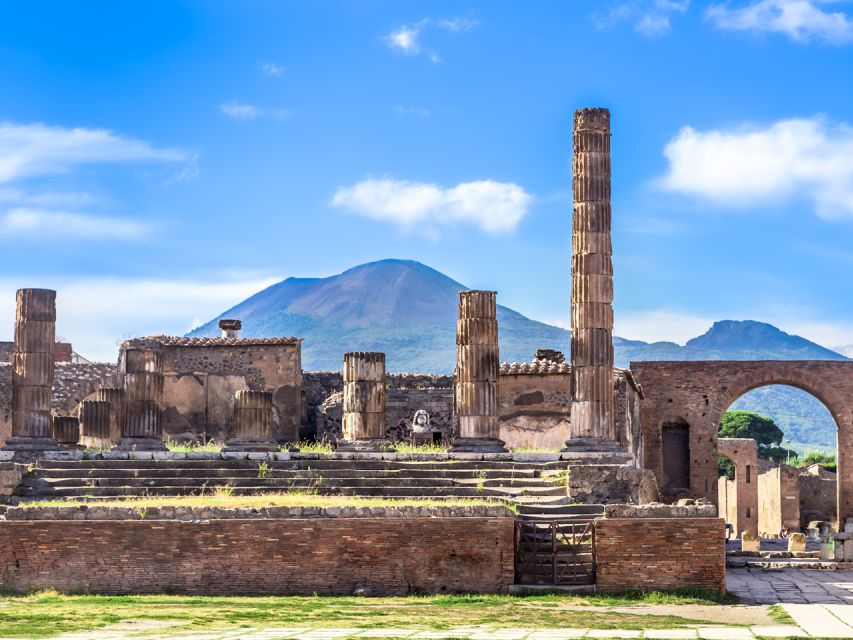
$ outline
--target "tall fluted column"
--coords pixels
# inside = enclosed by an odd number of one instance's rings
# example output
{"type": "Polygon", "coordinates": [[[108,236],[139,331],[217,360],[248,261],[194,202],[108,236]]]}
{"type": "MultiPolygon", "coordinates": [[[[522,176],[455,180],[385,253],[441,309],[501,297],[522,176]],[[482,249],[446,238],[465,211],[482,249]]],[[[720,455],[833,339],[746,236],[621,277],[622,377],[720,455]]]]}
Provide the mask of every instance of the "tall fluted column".
{"type": "Polygon", "coordinates": [[[505,452],[504,443],[499,437],[500,433],[497,390],[499,367],[498,327],[496,315],[496,291],[462,291],[459,295],[459,313],[456,332],[457,352],[455,391],[455,406],[458,428],[452,443],[451,451],[505,452]]]}
{"type": "Polygon", "coordinates": [[[103,387],[96,390],[94,399],[100,401],[109,403],[110,407],[110,423],[109,438],[112,443],[116,443],[121,439],[123,426],[126,420],[125,401],[125,389],[116,387],[103,387]]]}
{"type": "Polygon", "coordinates": [[[235,394],[233,436],[226,441],[225,451],[275,451],[279,449],[274,436],[273,393],[266,391],[239,390],[235,394]]]}
{"type": "Polygon", "coordinates": [[[343,378],[344,382],[343,397],[343,440],[338,443],[338,449],[344,451],[376,451],[387,444],[386,398],[385,375],[385,354],[374,352],[353,352],[344,354],[343,378]]]}
{"type": "Polygon", "coordinates": [[[613,298],[611,227],[610,114],[607,109],[591,108],[576,111],[574,117],[573,154],[573,183],[574,205],[573,213],[571,315],[572,334],[571,345],[571,391],[572,395],[571,434],[566,444],[569,449],[592,450],[611,450],[616,447],[615,416],[615,392],[613,380],[614,355],[612,338],[613,318],[612,302],[613,298]]]}
{"type": "Polygon", "coordinates": [[[85,400],[80,403],[79,418],[79,442],[86,447],[93,448],[99,448],[108,447],[110,443],[110,403],[96,400],[85,400]]]}
{"type": "Polygon", "coordinates": [[[56,318],[55,291],[43,289],[22,289],[17,291],[17,305],[12,374],[12,436],[6,443],[4,449],[33,452],[59,449],[52,435],[51,401],[54,372],[55,326],[56,318]]]}
{"type": "Polygon", "coordinates": [[[128,349],[125,353],[125,373],[124,378],[125,402],[125,420],[121,438],[117,448],[136,450],[162,450],[166,448],[162,438],[161,410],[164,382],[162,371],[162,354],[158,351],[139,349],[128,349]]]}

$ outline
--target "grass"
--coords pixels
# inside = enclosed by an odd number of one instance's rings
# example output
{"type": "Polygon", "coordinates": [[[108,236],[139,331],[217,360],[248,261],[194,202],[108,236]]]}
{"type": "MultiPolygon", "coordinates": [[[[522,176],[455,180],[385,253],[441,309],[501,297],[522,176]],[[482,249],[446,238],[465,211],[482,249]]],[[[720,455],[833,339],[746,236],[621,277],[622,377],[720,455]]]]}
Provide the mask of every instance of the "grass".
{"type": "Polygon", "coordinates": [[[772,605],[769,609],[769,614],[775,621],[781,625],[792,625],[796,624],[793,618],[786,612],[782,606],[777,604],[778,605],[772,605]]]}
{"type": "Polygon", "coordinates": [[[45,507],[72,507],[84,505],[91,506],[142,508],[165,507],[212,507],[235,508],[260,508],[281,506],[296,507],[336,507],[345,506],[368,507],[411,506],[507,506],[502,501],[491,499],[460,498],[446,499],[397,499],[334,495],[317,495],[307,492],[297,491],[256,495],[234,495],[227,491],[216,491],[202,495],[180,496],[143,496],[121,497],[93,502],[83,499],[28,501],[24,506],[45,507]]]}
{"type": "MultiPolygon", "coordinates": [[[[610,629],[671,629],[704,622],[670,615],[656,615],[609,612],[605,607],[655,603],[713,604],[718,600],[705,594],[614,594],[606,596],[541,595],[517,597],[501,595],[457,595],[368,598],[360,597],[189,597],[164,595],[134,596],[63,595],[55,592],[41,592],[26,596],[0,597],[0,636],[10,638],[42,638],[58,634],[100,629],[124,621],[178,623],[168,631],[172,635],[246,626],[257,628],[274,627],[348,627],[366,629],[394,627],[439,630],[472,625],[498,627],[564,627],[610,629]]],[[[151,634],[162,635],[162,629],[151,629],[151,634]]]]}
{"type": "Polygon", "coordinates": [[[188,442],[178,442],[170,439],[166,441],[166,446],[169,451],[174,452],[186,453],[193,452],[208,452],[213,453],[221,451],[222,445],[218,444],[211,440],[207,443],[203,444],[188,442]]]}

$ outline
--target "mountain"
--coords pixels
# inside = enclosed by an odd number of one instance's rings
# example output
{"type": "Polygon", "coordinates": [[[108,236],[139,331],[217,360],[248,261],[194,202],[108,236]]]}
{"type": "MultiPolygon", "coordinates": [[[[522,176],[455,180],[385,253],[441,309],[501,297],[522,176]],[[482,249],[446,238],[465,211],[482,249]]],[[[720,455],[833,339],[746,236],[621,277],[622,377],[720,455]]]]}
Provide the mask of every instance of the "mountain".
{"type": "MultiPolygon", "coordinates": [[[[418,262],[406,260],[384,260],[358,266],[330,278],[289,278],[256,294],[191,332],[191,336],[218,336],[218,320],[224,317],[240,318],[243,323],[242,335],[258,337],[293,335],[303,338],[303,367],[307,370],[332,370],[340,368],[344,352],[354,350],[385,351],[389,371],[415,371],[445,373],[452,371],[455,361],[455,326],[459,291],[468,288],[439,272],[418,262]]],[[[501,357],[508,361],[529,361],[538,347],[551,347],[568,352],[570,336],[566,330],[529,319],[515,311],[499,305],[497,310],[501,336],[501,357]]]]}
{"type": "MultiPolygon", "coordinates": [[[[292,335],[303,338],[303,367],[307,370],[339,370],[344,352],[358,350],[386,352],[388,371],[451,372],[455,361],[455,324],[459,291],[466,286],[417,261],[388,259],[361,265],[329,278],[289,278],[259,292],[188,334],[192,336],[218,336],[218,320],[226,317],[242,319],[244,336],[261,337],[292,335]]],[[[631,360],[790,359],[847,359],[841,354],[762,322],[725,320],[717,322],[704,334],[681,345],[671,342],[650,343],[614,337],[616,366],[626,367],[631,360]]],[[[810,446],[834,446],[835,426],[825,407],[809,394],[789,387],[768,387],[745,394],[733,406],[771,415],[801,450],[810,446]]],[[[529,361],[537,348],[555,348],[569,354],[569,331],[529,319],[514,310],[498,305],[502,361],[529,361]]]]}

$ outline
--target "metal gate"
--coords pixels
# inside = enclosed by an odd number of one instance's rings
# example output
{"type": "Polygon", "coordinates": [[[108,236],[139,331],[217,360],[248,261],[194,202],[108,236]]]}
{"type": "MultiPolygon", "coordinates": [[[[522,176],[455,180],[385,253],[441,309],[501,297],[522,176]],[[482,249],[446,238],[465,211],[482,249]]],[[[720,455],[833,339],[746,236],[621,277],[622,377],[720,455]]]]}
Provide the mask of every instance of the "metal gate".
{"type": "Polygon", "coordinates": [[[589,585],[595,583],[594,536],[594,528],[592,522],[564,521],[543,521],[517,520],[515,530],[515,567],[517,584],[542,585],[589,585]]]}

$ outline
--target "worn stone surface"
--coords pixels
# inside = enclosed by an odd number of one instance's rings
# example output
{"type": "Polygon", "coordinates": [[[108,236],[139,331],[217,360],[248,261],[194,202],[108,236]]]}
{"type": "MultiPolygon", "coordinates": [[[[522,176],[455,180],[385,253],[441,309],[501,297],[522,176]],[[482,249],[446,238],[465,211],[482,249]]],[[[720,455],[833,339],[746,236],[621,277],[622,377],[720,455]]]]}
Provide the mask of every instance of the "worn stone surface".
{"type": "Polygon", "coordinates": [[[735,467],[734,491],[727,490],[725,501],[718,500],[719,513],[738,532],[746,531],[756,536],[758,535],[758,466],[757,443],[754,439],[728,438],[719,438],[717,442],[717,453],[732,461],[735,467]]]}
{"type": "Polygon", "coordinates": [[[657,501],[659,497],[658,488],[653,473],[623,464],[569,464],[567,468],[567,496],[575,502],[599,504],[617,502],[641,504],[657,501]]]}
{"type": "Polygon", "coordinates": [[[234,414],[234,429],[231,438],[226,441],[229,449],[262,450],[274,451],[278,449],[274,436],[275,429],[273,411],[272,393],[265,391],[241,390],[235,393],[234,414]]]}
{"type": "Polygon", "coordinates": [[[605,518],[717,518],[717,510],[715,506],[708,503],[684,505],[675,505],[656,503],[638,504],[606,504],[605,509],[605,518]]]}
{"type": "Polygon", "coordinates": [[[322,518],[318,519],[154,521],[0,521],[0,582],[7,591],[24,592],[53,588],[63,592],[216,594],[351,594],[356,588],[369,588],[374,595],[403,595],[409,593],[476,592],[504,592],[513,581],[514,522],[512,518],[454,518],[438,517],[392,518],[322,518]]]}
{"type": "Polygon", "coordinates": [[[779,465],[768,469],[758,476],[758,526],[759,534],[763,537],[778,537],[783,529],[792,532],[801,531],[800,516],[799,469],[786,465],[779,465]]]}
{"type": "Polygon", "coordinates": [[[378,449],[385,440],[387,432],[386,411],[385,354],[376,352],[351,352],[344,354],[344,382],[342,398],[342,425],[343,439],[339,444],[339,448],[378,449]]]}

